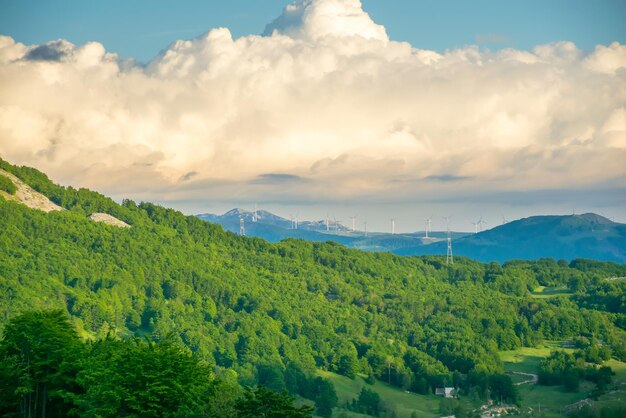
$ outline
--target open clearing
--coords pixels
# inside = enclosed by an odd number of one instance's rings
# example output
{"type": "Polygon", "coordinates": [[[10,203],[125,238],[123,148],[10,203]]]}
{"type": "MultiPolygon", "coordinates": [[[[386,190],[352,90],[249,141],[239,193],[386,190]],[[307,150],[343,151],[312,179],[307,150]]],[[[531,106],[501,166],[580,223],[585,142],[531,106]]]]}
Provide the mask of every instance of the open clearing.
{"type": "Polygon", "coordinates": [[[550,287],[540,286],[535,288],[531,295],[534,298],[544,299],[562,296],[570,296],[574,293],[566,287],[550,287]]]}
{"type": "MultiPolygon", "coordinates": [[[[353,380],[336,374],[324,371],[318,371],[319,375],[332,381],[335,387],[339,400],[338,405],[343,408],[348,402],[357,397],[364,386],[378,393],[383,401],[390,405],[394,406],[398,418],[410,418],[412,413],[416,412],[417,416],[426,418],[433,417],[439,417],[439,405],[442,398],[432,395],[422,395],[406,392],[376,380],[375,385],[368,385],[362,377],[358,376],[353,380]]],[[[364,415],[351,412],[344,409],[339,410],[346,413],[350,417],[363,417],[364,415]]]]}
{"type": "MultiPolygon", "coordinates": [[[[588,398],[595,385],[582,380],[578,392],[567,392],[560,386],[548,386],[529,384],[518,385],[523,411],[531,407],[535,411],[541,410],[541,417],[549,418],[565,416],[563,410],[568,406],[588,398]]],[[[568,341],[561,342],[546,342],[542,346],[535,348],[524,347],[516,350],[500,352],[500,357],[504,364],[506,372],[511,373],[511,377],[514,383],[519,383],[528,377],[512,374],[513,372],[530,373],[537,373],[540,361],[555,350],[574,351],[568,341]]],[[[601,406],[608,405],[626,405],[626,363],[615,360],[611,360],[604,363],[614,369],[615,375],[608,391],[593,403],[601,406]]]]}

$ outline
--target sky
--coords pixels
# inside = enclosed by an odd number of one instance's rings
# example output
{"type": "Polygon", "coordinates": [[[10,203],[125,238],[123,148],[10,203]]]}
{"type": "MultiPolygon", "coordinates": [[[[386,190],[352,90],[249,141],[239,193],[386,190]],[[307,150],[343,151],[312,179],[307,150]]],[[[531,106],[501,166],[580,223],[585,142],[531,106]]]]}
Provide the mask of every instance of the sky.
{"type": "MultiPolygon", "coordinates": [[[[126,58],[132,57],[141,62],[147,62],[177,39],[189,39],[216,27],[228,27],[235,38],[252,34],[261,34],[268,23],[278,16],[289,2],[285,0],[232,0],[226,1],[180,0],[175,3],[161,0],[120,0],[98,1],[64,0],[49,1],[31,0],[0,0],[0,32],[26,44],[38,44],[61,38],[80,45],[93,40],[102,43],[106,49],[126,58]]],[[[530,50],[535,46],[560,40],[569,40],[584,50],[591,50],[598,44],[607,45],[615,41],[626,42],[626,2],[619,0],[537,0],[515,1],[487,0],[366,0],[361,3],[373,20],[385,26],[391,39],[411,43],[414,47],[442,51],[475,44],[492,49],[508,47],[530,50]]]]}
{"type": "Polygon", "coordinates": [[[626,101],[626,1],[415,1],[395,0],[201,1],[61,1],[0,0],[0,156],[14,163],[36,166],[63,184],[92,188],[118,199],[152,200],[191,214],[257,206],[285,216],[296,213],[300,219],[322,219],[328,215],[348,222],[350,215],[368,223],[368,229],[387,230],[393,217],[399,232],[424,229],[424,219],[432,216],[434,229],[444,228],[443,216],[450,216],[453,230],[470,230],[481,215],[491,226],[530,215],[595,212],[626,223],[626,101]]]}

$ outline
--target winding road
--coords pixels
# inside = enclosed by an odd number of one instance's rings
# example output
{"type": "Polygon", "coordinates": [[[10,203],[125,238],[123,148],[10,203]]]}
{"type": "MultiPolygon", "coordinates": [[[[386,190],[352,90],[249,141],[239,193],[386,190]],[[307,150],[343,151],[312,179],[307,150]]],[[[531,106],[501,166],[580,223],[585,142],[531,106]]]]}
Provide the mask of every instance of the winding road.
{"type": "Polygon", "coordinates": [[[537,384],[538,380],[538,375],[536,374],[520,372],[512,371],[511,370],[510,374],[520,375],[523,376],[530,377],[530,379],[522,381],[523,382],[514,383],[514,385],[533,384],[537,384]]]}

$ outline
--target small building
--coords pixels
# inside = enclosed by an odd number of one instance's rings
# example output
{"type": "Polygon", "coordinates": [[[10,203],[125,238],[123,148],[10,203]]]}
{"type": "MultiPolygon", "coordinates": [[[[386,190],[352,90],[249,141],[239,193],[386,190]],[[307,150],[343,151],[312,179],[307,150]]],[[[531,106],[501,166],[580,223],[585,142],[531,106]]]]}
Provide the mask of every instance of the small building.
{"type": "Polygon", "coordinates": [[[454,387],[444,387],[442,388],[436,388],[435,391],[435,395],[439,396],[443,396],[446,398],[452,398],[456,397],[456,391],[454,387]]]}

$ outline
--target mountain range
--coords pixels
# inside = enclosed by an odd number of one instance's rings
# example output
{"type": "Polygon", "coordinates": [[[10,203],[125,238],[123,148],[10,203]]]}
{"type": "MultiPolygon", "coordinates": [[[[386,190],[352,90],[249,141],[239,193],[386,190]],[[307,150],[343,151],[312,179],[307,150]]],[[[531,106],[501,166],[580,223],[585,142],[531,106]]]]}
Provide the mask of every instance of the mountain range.
{"type": "MultiPolygon", "coordinates": [[[[587,258],[605,261],[626,262],[626,224],[617,223],[597,214],[587,213],[579,215],[566,215],[534,216],[510,222],[476,234],[459,232],[451,232],[453,254],[471,258],[484,262],[503,262],[513,259],[533,260],[543,258],[566,259],[587,258]]],[[[401,255],[428,255],[447,254],[446,232],[432,231],[427,239],[424,232],[390,234],[377,232],[352,231],[342,225],[330,222],[328,228],[325,221],[299,221],[296,229],[292,221],[260,209],[256,213],[234,208],[222,215],[202,214],[196,217],[217,224],[232,232],[240,233],[240,218],[243,222],[246,235],[263,238],[271,242],[277,242],[287,238],[297,238],[315,242],[334,241],[348,247],[369,251],[386,251],[401,255]]]]}

